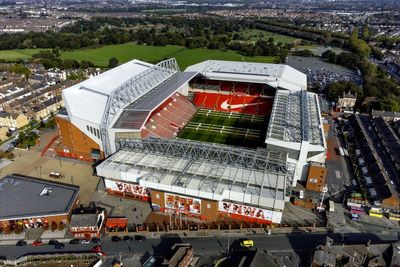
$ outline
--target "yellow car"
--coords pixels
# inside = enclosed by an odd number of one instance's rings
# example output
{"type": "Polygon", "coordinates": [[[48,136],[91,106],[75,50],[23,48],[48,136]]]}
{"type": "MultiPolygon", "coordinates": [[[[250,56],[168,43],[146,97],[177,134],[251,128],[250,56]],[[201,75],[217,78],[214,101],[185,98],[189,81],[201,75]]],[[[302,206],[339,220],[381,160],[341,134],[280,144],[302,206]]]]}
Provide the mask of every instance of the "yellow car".
{"type": "Polygon", "coordinates": [[[252,240],[243,240],[240,242],[240,246],[245,247],[253,247],[254,245],[254,241],[252,240]]]}

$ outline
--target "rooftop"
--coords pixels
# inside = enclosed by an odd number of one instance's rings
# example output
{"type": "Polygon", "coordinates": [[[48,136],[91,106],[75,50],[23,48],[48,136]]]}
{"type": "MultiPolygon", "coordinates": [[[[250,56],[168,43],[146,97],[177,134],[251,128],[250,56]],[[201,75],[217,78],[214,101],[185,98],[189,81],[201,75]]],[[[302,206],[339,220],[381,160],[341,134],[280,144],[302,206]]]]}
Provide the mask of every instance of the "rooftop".
{"type": "Polygon", "coordinates": [[[303,141],[308,141],[312,144],[324,146],[324,139],[317,95],[312,93],[308,93],[305,91],[289,92],[291,91],[278,90],[275,96],[271,117],[267,132],[267,139],[274,139],[287,142],[293,142],[300,143],[303,141]]]}
{"type": "Polygon", "coordinates": [[[0,179],[0,220],[6,220],[35,217],[59,214],[67,214],[71,209],[76,201],[79,191],[79,186],[72,185],[49,181],[37,178],[13,174],[12,174],[0,179]]]}
{"type": "Polygon", "coordinates": [[[97,174],[118,180],[125,180],[138,183],[143,186],[172,192],[181,193],[192,196],[217,200],[228,199],[232,201],[237,201],[251,205],[257,205],[265,207],[283,209],[287,185],[291,183],[294,167],[286,162],[286,154],[238,148],[214,144],[207,144],[199,142],[183,140],[170,140],[151,139],[147,140],[128,140],[123,149],[114,154],[97,167],[97,174]]]}
{"type": "Polygon", "coordinates": [[[94,226],[97,224],[98,214],[94,213],[92,214],[72,214],[71,218],[70,227],[79,227],[90,226],[94,226]]]}
{"type": "Polygon", "coordinates": [[[190,66],[185,71],[195,71],[200,73],[210,79],[250,82],[263,83],[267,84],[275,88],[280,88],[290,90],[305,90],[307,87],[307,76],[295,69],[287,65],[279,64],[256,63],[250,62],[230,61],[212,60],[209,60],[190,66]]]}
{"type": "Polygon", "coordinates": [[[191,79],[198,73],[194,72],[187,72],[179,73],[179,72],[174,74],[169,78],[124,108],[124,110],[112,128],[116,128],[133,129],[140,130],[143,125],[152,111],[154,110],[167,99],[173,95],[180,87],[186,83],[191,79]]]}

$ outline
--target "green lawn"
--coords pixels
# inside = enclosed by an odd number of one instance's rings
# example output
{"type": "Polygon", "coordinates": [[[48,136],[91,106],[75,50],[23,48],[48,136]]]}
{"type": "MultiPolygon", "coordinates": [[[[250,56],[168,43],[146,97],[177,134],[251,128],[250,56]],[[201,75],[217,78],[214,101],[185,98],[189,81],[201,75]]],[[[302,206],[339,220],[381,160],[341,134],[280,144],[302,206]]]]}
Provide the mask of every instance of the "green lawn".
{"type": "Polygon", "coordinates": [[[273,37],[275,43],[280,43],[278,42],[286,43],[290,43],[295,41],[299,41],[302,39],[298,39],[285,35],[278,34],[266,31],[255,29],[248,29],[237,33],[239,33],[240,34],[242,38],[246,40],[254,43],[258,40],[267,40],[271,37],[273,37]]]}
{"type": "Polygon", "coordinates": [[[133,59],[139,59],[144,61],[153,63],[157,62],[174,54],[185,48],[178,46],[168,46],[162,47],[152,46],[138,45],[131,43],[125,43],[127,44],[111,45],[107,45],[99,48],[89,49],[83,49],[67,52],[62,52],[61,57],[64,59],[74,59],[79,61],[84,60],[88,60],[99,66],[107,66],[110,58],[114,57],[118,58],[120,63],[123,63],[133,59]]]}
{"type": "Polygon", "coordinates": [[[31,58],[33,54],[45,49],[17,49],[15,50],[0,50],[0,59],[10,60],[27,59],[31,58]]]}
{"type": "MultiPolygon", "coordinates": [[[[64,59],[73,59],[78,61],[85,60],[92,61],[96,66],[104,67],[108,65],[108,62],[111,57],[117,57],[120,63],[123,63],[133,59],[139,59],[151,63],[155,63],[167,58],[176,58],[182,71],[188,66],[210,59],[219,60],[244,61],[252,61],[257,62],[272,63],[275,61],[275,57],[265,57],[261,56],[255,57],[244,57],[235,51],[229,50],[225,51],[206,49],[201,48],[197,49],[190,49],[179,46],[170,45],[162,47],[154,46],[137,45],[132,43],[126,43],[128,44],[111,45],[107,45],[99,48],[83,49],[72,51],[62,52],[60,56],[64,59]]],[[[25,49],[23,50],[6,50],[0,51],[0,59],[10,60],[23,59],[28,59],[34,54],[43,49],[25,49]]]]}
{"type": "Polygon", "coordinates": [[[123,63],[133,59],[139,59],[148,62],[155,63],[163,59],[175,57],[182,71],[183,70],[190,65],[195,64],[210,59],[218,60],[247,61],[263,62],[270,63],[274,62],[275,57],[244,57],[236,52],[231,50],[225,51],[206,49],[201,48],[195,49],[190,49],[179,46],[167,46],[163,47],[138,45],[129,43],[128,44],[110,45],[93,49],[85,49],[62,53],[62,58],[66,58],[78,60],[91,60],[95,65],[102,66],[107,66],[109,58],[116,56],[122,64],[123,63]]]}

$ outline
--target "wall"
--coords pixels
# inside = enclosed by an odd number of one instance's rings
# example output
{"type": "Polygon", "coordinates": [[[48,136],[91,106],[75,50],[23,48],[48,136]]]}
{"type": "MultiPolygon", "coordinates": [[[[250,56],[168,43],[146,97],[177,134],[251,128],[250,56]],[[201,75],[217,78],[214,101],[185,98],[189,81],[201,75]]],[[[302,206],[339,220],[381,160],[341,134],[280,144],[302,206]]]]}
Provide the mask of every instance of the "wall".
{"type": "MultiPolygon", "coordinates": [[[[86,161],[93,161],[91,154],[91,149],[100,149],[99,145],[75,126],[67,119],[65,119],[59,116],[56,116],[56,122],[59,130],[59,134],[61,138],[61,144],[57,145],[55,149],[59,156],[70,157],[80,159],[86,161]]],[[[104,155],[102,151],[100,151],[100,158],[104,158],[104,155]]]]}

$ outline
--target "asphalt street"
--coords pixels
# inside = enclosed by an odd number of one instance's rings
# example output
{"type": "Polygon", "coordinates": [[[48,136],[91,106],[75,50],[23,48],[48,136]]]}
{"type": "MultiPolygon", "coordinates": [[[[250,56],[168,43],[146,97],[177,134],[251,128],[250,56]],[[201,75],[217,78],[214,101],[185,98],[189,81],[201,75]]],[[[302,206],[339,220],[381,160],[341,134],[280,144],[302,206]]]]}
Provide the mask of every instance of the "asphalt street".
{"type": "MultiPolygon", "coordinates": [[[[103,251],[110,257],[115,258],[119,256],[136,255],[141,257],[146,255],[163,256],[167,255],[170,251],[172,246],[177,243],[189,243],[193,246],[194,250],[197,255],[220,255],[228,251],[228,245],[230,251],[242,249],[239,244],[239,237],[235,236],[211,237],[201,237],[182,238],[174,233],[160,238],[148,239],[142,242],[114,242],[108,237],[101,240],[103,251]]],[[[370,239],[372,243],[395,242],[399,239],[398,234],[381,234],[351,233],[343,235],[339,234],[313,233],[302,233],[298,234],[274,235],[255,235],[247,236],[247,238],[254,240],[255,245],[253,249],[262,249],[271,252],[295,252],[301,258],[318,245],[325,243],[326,236],[330,236],[337,242],[343,242],[349,244],[366,244],[370,239]]],[[[34,248],[31,244],[24,247],[18,247],[14,245],[5,245],[0,247],[0,257],[10,259],[14,259],[27,254],[36,254],[76,252],[83,252],[88,251],[97,244],[92,243],[90,244],[75,244],[77,245],[65,244],[65,249],[56,249],[52,246],[46,244],[34,248]]]]}

